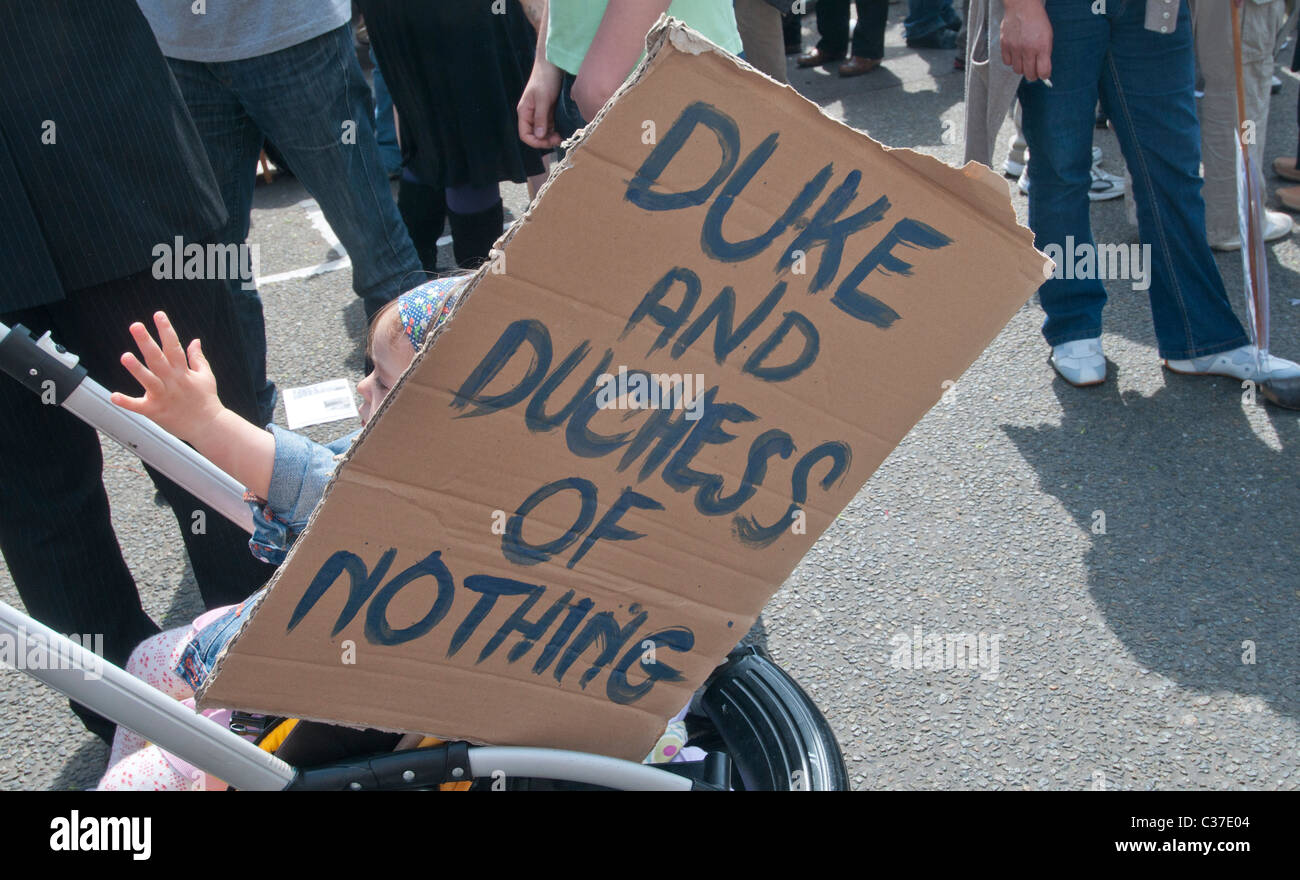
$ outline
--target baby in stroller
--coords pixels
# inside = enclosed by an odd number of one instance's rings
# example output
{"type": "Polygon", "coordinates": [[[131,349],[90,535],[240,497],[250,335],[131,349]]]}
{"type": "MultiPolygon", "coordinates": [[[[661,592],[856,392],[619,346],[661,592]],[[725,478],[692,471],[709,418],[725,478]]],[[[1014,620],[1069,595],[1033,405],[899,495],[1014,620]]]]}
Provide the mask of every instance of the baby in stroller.
{"type": "MultiPolygon", "coordinates": [[[[130,328],[144,361],[127,352],[121,361],[145,390],[142,397],[113,393],[112,403],[147,417],[194,448],[248,488],[245,498],[254,506],[255,531],[249,547],[257,557],[279,565],[320,499],[338,460],[359,433],[355,432],[324,446],[274,425],[261,429],[220,405],[214,378],[197,339],[184,349],[165,313],[154,314],[158,340],[140,322],[130,328]]],[[[363,401],[358,411],[363,425],[371,419],[423,343],[450,315],[466,276],[433,279],[390,302],[373,320],[367,352],[375,367],[356,387],[363,401]]],[[[178,700],[191,700],[216,658],[256,605],[260,593],[242,603],[206,612],[189,626],[163,632],[138,645],[126,665],[128,671],[178,700]]],[[[99,789],[224,789],[226,784],[205,774],[120,726],[115,734],[107,770],[99,789]]],[[[218,724],[228,720],[229,712],[211,712],[218,724]]]]}
{"type": "MultiPolygon", "coordinates": [[[[320,500],[337,462],[359,431],[324,446],[274,425],[261,429],[223,407],[199,340],[184,348],[164,312],[154,316],[158,340],[139,322],[130,328],[144,361],[127,352],[121,361],[145,390],[140,398],[113,393],[112,403],[147,417],[194,448],[248,488],[244,499],[253,505],[255,529],[249,547],[257,557],[279,565],[320,500]]],[[[433,279],[394,300],[373,318],[368,353],[375,367],[356,387],[363,401],[359,413],[363,425],[372,418],[425,341],[451,314],[467,276],[433,279]]],[[[141,643],[128,659],[127,671],[176,699],[190,703],[224,646],[235,636],[261,596],[260,592],[242,603],[206,612],[189,626],[166,631],[141,643]]],[[[224,790],[227,785],[120,726],[114,737],[107,771],[98,786],[102,790],[224,790]]],[[[703,751],[685,747],[685,726],[679,718],[672,723],[652,755],[657,760],[688,759],[703,751]]],[[[216,723],[229,724],[229,710],[210,710],[204,713],[216,723]]]]}

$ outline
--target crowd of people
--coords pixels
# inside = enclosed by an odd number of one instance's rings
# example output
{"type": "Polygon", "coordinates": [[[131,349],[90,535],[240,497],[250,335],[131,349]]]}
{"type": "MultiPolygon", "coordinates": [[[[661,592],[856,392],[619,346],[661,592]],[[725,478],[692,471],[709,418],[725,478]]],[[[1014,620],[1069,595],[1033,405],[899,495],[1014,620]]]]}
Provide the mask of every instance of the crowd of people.
{"type": "MultiPolygon", "coordinates": [[[[160,279],[152,269],[160,241],[243,246],[248,238],[258,160],[267,149],[301,181],[352,258],[352,284],[371,324],[362,416],[368,418],[454,302],[459,284],[438,273],[472,270],[486,260],[503,226],[502,182],[527,183],[534,193],[561,143],[595,116],[638,62],[647,30],[665,10],[782,83],[790,63],[857,78],[884,65],[889,0],[856,0],[856,26],[847,0],[640,0],[622,3],[527,0],[437,3],[402,0],[259,0],[194,8],[171,0],[46,0],[3,5],[0,65],[11,93],[0,110],[0,189],[7,201],[0,246],[11,280],[0,292],[0,321],[52,335],[80,355],[91,375],[118,393],[115,403],[156,420],[248,486],[258,525],[250,555],[247,536],[209,510],[202,535],[187,527],[202,503],[152,469],[149,474],[175,513],[208,614],[186,629],[163,634],[145,612],[111,525],[96,431],[2,377],[0,399],[10,427],[0,435],[0,549],[29,613],[61,632],[103,632],[105,657],[185,699],[302,527],[348,438],[324,447],[271,424],[277,390],[266,374],[267,333],[254,278],[160,279]],[[440,265],[437,242],[449,225],[455,266],[440,265]],[[371,85],[358,61],[357,33],[375,67],[371,85]],[[815,15],[816,44],[804,51],[805,16],[815,15]]],[[[1253,167],[1261,168],[1275,58],[1287,16],[1285,0],[1133,0],[1098,4],[1072,0],[908,0],[903,36],[908,49],[950,51],[966,76],[966,159],[990,163],[1009,112],[1017,128],[1004,169],[1021,181],[1037,246],[1092,245],[1089,202],[1129,194],[1141,242],[1153,248],[1149,295],[1160,357],[1173,372],[1260,380],[1300,378],[1300,365],[1260,353],[1233,310],[1212,251],[1240,249],[1235,148],[1238,106],[1230,27],[1234,3],[1240,7],[1253,167]],[[1099,115],[1116,131],[1128,178],[1100,173],[1092,142],[1099,115]]],[[[1052,365],[1073,386],[1104,383],[1103,279],[1053,277],[1038,290],[1052,365]]],[[[106,787],[172,787],[190,782],[183,769],[123,731],[114,744],[106,787]]],[[[1290,215],[1269,210],[1263,231],[1270,241],[1291,234],[1290,215]]],[[[87,728],[112,743],[114,725],[75,705],[87,728]]],[[[1273,167],[1279,177],[1300,182],[1300,147],[1273,167]]],[[[1276,193],[1282,208],[1300,211],[1300,185],[1276,193]]]]}

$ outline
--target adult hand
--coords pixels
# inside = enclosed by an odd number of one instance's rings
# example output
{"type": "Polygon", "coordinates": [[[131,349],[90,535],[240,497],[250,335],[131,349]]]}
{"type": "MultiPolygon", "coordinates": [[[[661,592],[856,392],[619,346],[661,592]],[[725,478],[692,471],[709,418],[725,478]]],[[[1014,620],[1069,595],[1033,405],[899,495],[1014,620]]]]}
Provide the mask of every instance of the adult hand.
{"type": "Polygon", "coordinates": [[[1051,58],[1053,39],[1052,26],[1044,7],[1043,0],[1006,0],[1000,35],[1003,62],[1030,81],[1049,78],[1051,74],[1051,58]]]}
{"type": "Polygon", "coordinates": [[[143,365],[133,352],[124,353],[120,361],[145,390],[143,397],[130,397],[115,391],[110,398],[115,405],[147,417],[177,437],[190,442],[203,432],[224,409],[218,397],[215,377],[203,354],[199,339],[192,340],[187,351],[182,346],[176,332],[164,312],[159,311],[153,315],[159,338],[156,342],[144,324],[137,322],[130,326],[130,331],[144,359],[143,365]]]}
{"type": "Polygon", "coordinates": [[[535,64],[517,107],[518,126],[520,139],[529,146],[540,149],[549,149],[559,145],[563,141],[554,125],[554,111],[559,96],[563,75],[559,68],[548,62],[540,61],[535,64]]]}

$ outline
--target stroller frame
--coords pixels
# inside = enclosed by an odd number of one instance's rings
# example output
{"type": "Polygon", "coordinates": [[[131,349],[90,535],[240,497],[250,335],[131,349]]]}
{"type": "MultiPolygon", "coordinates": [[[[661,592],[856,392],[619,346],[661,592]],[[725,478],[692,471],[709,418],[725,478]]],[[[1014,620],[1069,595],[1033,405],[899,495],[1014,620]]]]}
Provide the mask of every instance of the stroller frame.
{"type": "MultiPolygon", "coordinates": [[[[0,602],[0,633],[21,646],[37,640],[63,662],[24,672],[240,790],[363,790],[435,787],[443,783],[492,778],[536,778],[630,790],[724,790],[738,780],[746,788],[821,790],[847,788],[847,774],[838,745],[822,714],[793,680],[756,648],[734,652],[692,703],[719,727],[702,738],[709,745],[733,746],[752,753],[734,769],[727,753],[714,750],[704,761],[650,766],[594,754],[542,748],[482,746],[459,742],[353,758],[307,769],[294,767],[227,728],[213,722],[8,604],[0,602]]],[[[75,355],[53,341],[48,332],[36,340],[22,324],[11,328],[0,322],[0,370],[112,438],[251,534],[252,512],[243,500],[243,487],[208,460],[147,419],[111,404],[108,391],[88,376],[75,355]]]]}

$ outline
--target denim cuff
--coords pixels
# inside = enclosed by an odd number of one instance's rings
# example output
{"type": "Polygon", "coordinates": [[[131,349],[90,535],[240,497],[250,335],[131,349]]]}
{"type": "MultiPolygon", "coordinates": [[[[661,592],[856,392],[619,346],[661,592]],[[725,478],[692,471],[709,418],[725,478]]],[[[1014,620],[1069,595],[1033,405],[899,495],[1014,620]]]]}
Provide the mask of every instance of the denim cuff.
{"type": "Polygon", "coordinates": [[[290,523],[305,523],[321,498],[336,465],[336,453],[331,449],[300,435],[272,424],[267,426],[275,440],[275,456],[266,505],[276,516],[290,523]]]}
{"type": "Polygon", "coordinates": [[[254,556],[272,564],[280,564],[290,547],[320,501],[337,464],[338,455],[347,449],[356,433],[350,434],[326,447],[298,434],[271,424],[267,426],[275,441],[275,455],[267,500],[249,498],[254,514],[254,531],[249,547],[254,556]]]}

